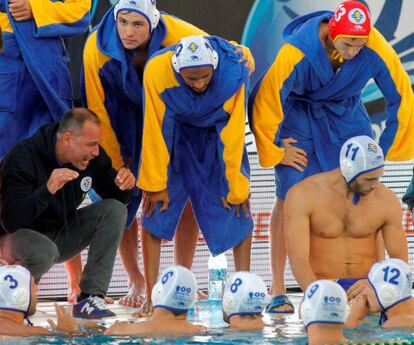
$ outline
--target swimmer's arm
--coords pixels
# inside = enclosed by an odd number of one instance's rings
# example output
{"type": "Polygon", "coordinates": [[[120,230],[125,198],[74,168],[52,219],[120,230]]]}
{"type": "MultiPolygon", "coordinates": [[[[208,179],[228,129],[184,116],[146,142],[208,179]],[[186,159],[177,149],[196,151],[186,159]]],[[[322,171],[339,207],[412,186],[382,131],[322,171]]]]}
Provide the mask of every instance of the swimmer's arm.
{"type": "Polygon", "coordinates": [[[348,328],[357,328],[364,318],[368,313],[368,303],[366,295],[362,294],[360,294],[355,298],[351,300],[350,305],[350,311],[348,317],[345,322],[345,326],[348,328]]]}
{"type": "Polygon", "coordinates": [[[385,219],[382,228],[382,236],[383,234],[385,248],[388,254],[392,258],[398,258],[408,263],[408,248],[406,236],[402,226],[402,211],[399,200],[392,191],[385,189],[383,198],[384,202],[384,207],[385,219]]]}
{"type": "Polygon", "coordinates": [[[154,327],[154,323],[151,321],[144,321],[142,322],[136,322],[130,323],[124,322],[120,322],[113,325],[106,330],[104,334],[109,335],[140,335],[150,333],[156,333],[156,327],[154,327]]]}
{"type": "Polygon", "coordinates": [[[288,255],[293,274],[303,292],[306,288],[310,284],[317,279],[311,267],[309,258],[310,254],[310,204],[309,199],[306,194],[306,189],[301,186],[293,186],[290,190],[287,195],[284,208],[284,220],[285,232],[287,240],[288,255]]]}

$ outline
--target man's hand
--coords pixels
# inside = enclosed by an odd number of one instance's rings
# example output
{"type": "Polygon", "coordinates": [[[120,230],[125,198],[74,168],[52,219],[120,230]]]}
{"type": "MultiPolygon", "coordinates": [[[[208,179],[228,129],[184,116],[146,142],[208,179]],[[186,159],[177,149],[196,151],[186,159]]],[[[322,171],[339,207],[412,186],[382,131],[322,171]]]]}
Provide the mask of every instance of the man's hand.
{"type": "Polygon", "coordinates": [[[126,190],[130,190],[134,188],[136,183],[135,178],[130,169],[123,167],[118,171],[118,172],[115,178],[115,183],[118,188],[123,191],[126,190]]]}
{"type": "Polygon", "coordinates": [[[243,202],[239,204],[233,205],[228,202],[223,196],[221,199],[224,208],[231,210],[231,206],[235,206],[236,213],[236,217],[239,218],[240,218],[241,210],[242,209],[246,218],[250,216],[250,204],[249,199],[247,199],[243,202]]]}
{"type": "Polygon", "coordinates": [[[283,140],[285,151],[285,155],[280,164],[290,166],[301,172],[303,172],[308,163],[307,157],[307,153],[303,149],[293,146],[292,144],[297,142],[297,140],[293,138],[287,138],[283,140]]]}
{"type": "Polygon", "coordinates": [[[33,16],[30,4],[28,0],[9,0],[9,10],[12,16],[15,21],[22,21],[29,20],[33,19],[33,16]]]}
{"type": "Polygon", "coordinates": [[[250,62],[253,61],[254,63],[254,60],[249,48],[246,47],[242,45],[239,45],[235,47],[235,53],[240,54],[241,54],[240,60],[239,61],[245,65],[245,67],[249,69],[249,77],[253,73],[255,69],[250,62]]]}
{"type": "Polygon", "coordinates": [[[350,309],[349,314],[345,322],[345,326],[348,328],[354,328],[358,327],[361,322],[368,313],[368,303],[367,298],[364,294],[360,294],[355,298],[351,300],[350,305],[350,309]]]}
{"type": "Polygon", "coordinates": [[[54,195],[57,191],[61,189],[66,183],[75,179],[79,177],[79,173],[73,170],[66,168],[57,168],[59,169],[54,169],[51,174],[47,183],[47,188],[50,193],[54,195]]]}
{"type": "Polygon", "coordinates": [[[154,211],[156,207],[157,203],[161,202],[162,206],[161,204],[160,212],[162,212],[168,209],[169,202],[169,198],[168,189],[167,189],[157,192],[153,192],[143,191],[143,213],[148,217],[150,217],[154,211]]]}
{"type": "Polygon", "coordinates": [[[47,321],[51,327],[53,331],[62,331],[68,333],[76,333],[79,329],[75,318],[72,317],[64,306],[59,306],[56,302],[54,305],[56,313],[57,319],[57,324],[52,320],[48,319],[47,321]]]}
{"type": "Polygon", "coordinates": [[[368,279],[361,279],[356,282],[347,290],[348,300],[350,300],[356,297],[364,291],[365,287],[370,287],[369,284],[368,279]]]}

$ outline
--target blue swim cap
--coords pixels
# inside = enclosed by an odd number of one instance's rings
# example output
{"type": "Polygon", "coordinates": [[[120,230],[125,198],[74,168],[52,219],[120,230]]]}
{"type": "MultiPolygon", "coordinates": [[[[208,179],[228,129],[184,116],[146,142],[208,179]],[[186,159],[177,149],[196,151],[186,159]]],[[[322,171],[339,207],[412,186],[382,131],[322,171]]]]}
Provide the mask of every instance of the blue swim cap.
{"type": "Polygon", "coordinates": [[[383,152],[379,145],[371,138],[367,136],[357,136],[347,140],[343,145],[340,152],[340,168],[343,176],[348,184],[360,175],[380,168],[384,166],[384,157],[383,152]]]}

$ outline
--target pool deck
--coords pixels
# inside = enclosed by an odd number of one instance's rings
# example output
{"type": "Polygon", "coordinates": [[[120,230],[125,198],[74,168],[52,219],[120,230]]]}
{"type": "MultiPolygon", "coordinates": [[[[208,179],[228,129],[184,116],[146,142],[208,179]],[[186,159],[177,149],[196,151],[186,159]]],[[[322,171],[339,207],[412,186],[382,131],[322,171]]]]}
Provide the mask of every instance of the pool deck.
{"type": "MultiPolygon", "coordinates": [[[[54,302],[39,302],[37,307],[37,311],[34,315],[30,317],[32,323],[37,326],[49,327],[47,320],[48,319],[56,320],[56,315],[54,307],[54,302]]],[[[137,311],[137,308],[126,307],[119,304],[117,299],[114,304],[108,304],[109,308],[116,314],[116,317],[106,318],[102,320],[106,326],[110,326],[117,321],[129,321],[134,320],[138,321],[139,319],[131,315],[137,311]]],[[[303,295],[302,293],[288,293],[288,295],[295,307],[295,311],[297,314],[298,307],[303,295]]],[[[72,305],[66,302],[57,302],[58,304],[68,306],[71,311],[72,305]]]]}

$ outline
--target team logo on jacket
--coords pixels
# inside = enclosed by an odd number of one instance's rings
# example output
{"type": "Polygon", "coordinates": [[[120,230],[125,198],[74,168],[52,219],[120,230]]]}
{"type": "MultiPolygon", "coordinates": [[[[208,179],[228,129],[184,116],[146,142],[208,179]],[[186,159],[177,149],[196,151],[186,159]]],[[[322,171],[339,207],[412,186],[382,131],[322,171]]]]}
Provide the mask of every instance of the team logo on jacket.
{"type": "Polygon", "coordinates": [[[91,189],[92,183],[92,178],[88,176],[85,176],[81,181],[80,185],[81,189],[83,192],[87,192],[91,189]]]}

